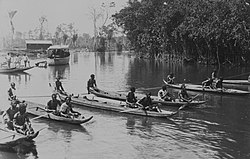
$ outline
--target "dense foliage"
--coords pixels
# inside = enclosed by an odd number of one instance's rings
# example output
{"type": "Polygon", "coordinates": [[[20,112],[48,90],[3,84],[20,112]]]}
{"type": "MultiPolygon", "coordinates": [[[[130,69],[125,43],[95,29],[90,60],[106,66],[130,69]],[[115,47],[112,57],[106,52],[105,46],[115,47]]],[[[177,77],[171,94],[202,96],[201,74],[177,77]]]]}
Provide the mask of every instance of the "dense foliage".
{"type": "Polygon", "coordinates": [[[131,46],[136,52],[147,53],[152,57],[160,57],[170,55],[178,58],[179,57],[192,58],[204,62],[221,64],[226,61],[231,62],[246,63],[250,58],[250,4],[245,0],[143,0],[139,1],[135,0],[130,0],[127,6],[118,13],[113,16],[115,22],[118,26],[123,28],[124,32],[131,43],[131,46]]]}

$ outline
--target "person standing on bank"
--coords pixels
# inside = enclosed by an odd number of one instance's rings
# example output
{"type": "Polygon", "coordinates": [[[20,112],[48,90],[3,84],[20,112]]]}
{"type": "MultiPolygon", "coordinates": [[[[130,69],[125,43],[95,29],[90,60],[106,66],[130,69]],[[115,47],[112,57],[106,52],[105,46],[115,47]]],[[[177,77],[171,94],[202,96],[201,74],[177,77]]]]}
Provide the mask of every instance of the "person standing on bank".
{"type": "Polygon", "coordinates": [[[96,79],[95,81],[95,76],[96,75],[92,74],[91,73],[90,78],[87,83],[87,90],[89,95],[90,93],[90,88],[96,89],[97,88],[96,79]]]}

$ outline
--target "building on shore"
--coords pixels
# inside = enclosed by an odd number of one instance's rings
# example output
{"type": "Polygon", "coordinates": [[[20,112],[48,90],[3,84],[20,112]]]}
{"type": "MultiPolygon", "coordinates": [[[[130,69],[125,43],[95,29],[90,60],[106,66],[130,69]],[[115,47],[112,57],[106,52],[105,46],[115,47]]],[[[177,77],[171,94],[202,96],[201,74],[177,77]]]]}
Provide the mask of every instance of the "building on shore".
{"type": "Polygon", "coordinates": [[[52,40],[25,40],[26,45],[26,49],[29,50],[47,50],[52,44],[52,40]]]}

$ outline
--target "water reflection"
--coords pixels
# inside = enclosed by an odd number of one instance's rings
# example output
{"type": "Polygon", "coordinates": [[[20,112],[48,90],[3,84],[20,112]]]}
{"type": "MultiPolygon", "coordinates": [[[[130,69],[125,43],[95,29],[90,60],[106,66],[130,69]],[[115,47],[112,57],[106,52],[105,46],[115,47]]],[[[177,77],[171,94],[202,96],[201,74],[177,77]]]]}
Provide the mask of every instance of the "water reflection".
{"type": "Polygon", "coordinates": [[[79,63],[78,62],[78,55],[80,54],[76,53],[74,53],[70,55],[74,58],[71,59],[73,59],[72,63],[75,64],[79,63]]]}
{"type": "Polygon", "coordinates": [[[24,72],[21,72],[17,73],[1,73],[0,75],[7,76],[9,82],[16,81],[19,83],[21,83],[21,81],[24,81],[26,84],[29,80],[30,81],[31,78],[29,77],[32,76],[28,73],[24,72]]]}
{"type": "Polygon", "coordinates": [[[68,65],[63,65],[59,66],[50,66],[49,69],[49,79],[51,80],[57,78],[55,77],[67,78],[65,77],[70,77],[70,66],[68,65]]]}
{"type": "Polygon", "coordinates": [[[10,159],[19,158],[27,158],[28,156],[32,156],[32,158],[38,158],[38,154],[35,143],[34,141],[30,142],[26,141],[22,141],[22,142],[3,144],[0,145],[0,152],[1,158],[12,158],[10,159]]]}

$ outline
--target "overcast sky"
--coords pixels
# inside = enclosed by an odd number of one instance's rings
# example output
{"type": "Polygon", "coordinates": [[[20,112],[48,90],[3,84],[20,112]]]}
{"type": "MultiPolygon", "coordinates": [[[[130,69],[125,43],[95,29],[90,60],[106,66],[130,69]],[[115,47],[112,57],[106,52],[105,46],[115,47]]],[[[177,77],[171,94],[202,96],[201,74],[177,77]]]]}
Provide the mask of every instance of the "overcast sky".
{"type": "Polygon", "coordinates": [[[93,22],[90,16],[91,8],[99,9],[103,3],[108,5],[111,2],[115,1],[115,7],[109,8],[109,12],[112,13],[118,12],[118,11],[126,6],[128,0],[0,0],[0,37],[10,33],[11,29],[9,19],[8,12],[12,11],[17,10],[17,12],[13,19],[14,26],[16,31],[24,32],[28,32],[29,30],[33,30],[39,26],[39,18],[42,16],[46,16],[48,23],[48,28],[50,32],[54,34],[56,28],[59,24],[66,23],[66,24],[73,23],[75,24],[75,27],[78,31],[78,33],[87,33],[93,36],[93,22]]]}

